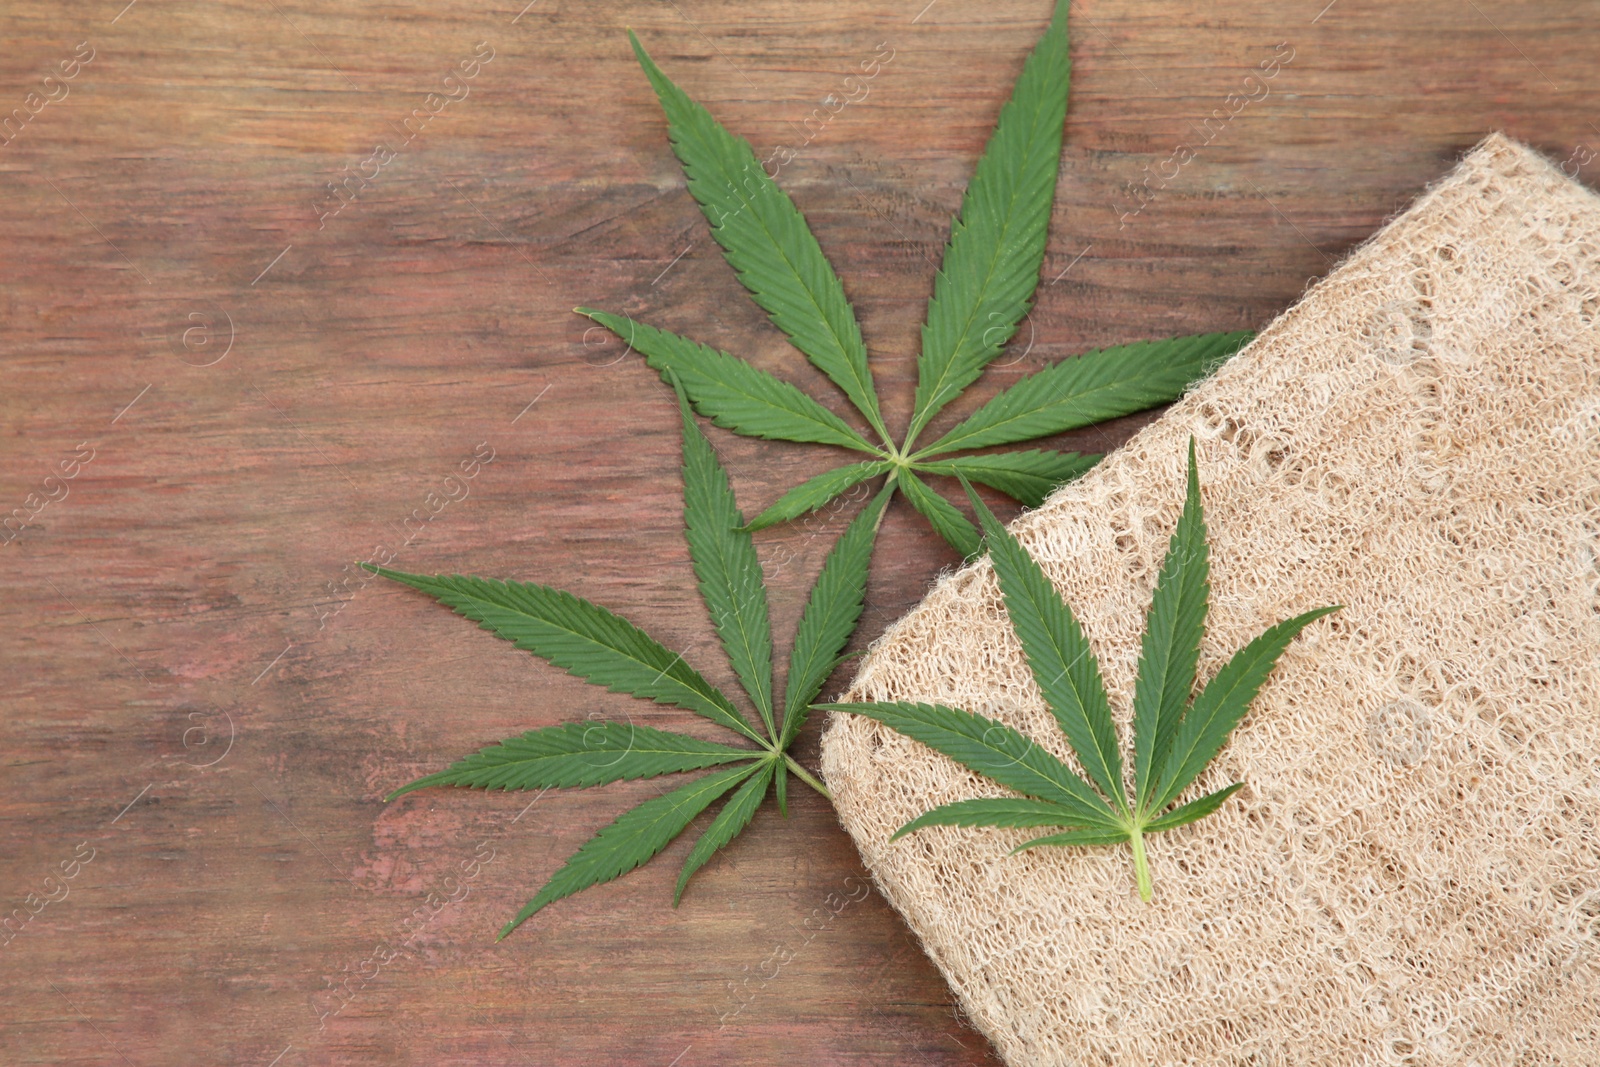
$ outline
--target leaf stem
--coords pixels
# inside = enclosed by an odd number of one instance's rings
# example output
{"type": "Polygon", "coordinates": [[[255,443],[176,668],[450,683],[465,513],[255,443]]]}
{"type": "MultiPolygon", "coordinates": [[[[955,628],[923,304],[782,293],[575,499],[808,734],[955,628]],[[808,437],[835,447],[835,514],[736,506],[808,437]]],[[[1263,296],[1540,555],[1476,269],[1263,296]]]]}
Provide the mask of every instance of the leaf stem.
{"type": "MultiPolygon", "coordinates": [[[[892,467],[884,484],[886,489],[894,485],[897,481],[902,469],[899,465],[892,467]]],[[[873,529],[873,538],[874,544],[878,532],[881,528],[885,516],[888,510],[886,505],[879,513],[875,521],[873,529]]]]}
{"type": "Polygon", "coordinates": [[[1130,839],[1139,894],[1142,901],[1148,904],[1153,899],[1153,890],[1151,877],[1141,831],[1133,828],[1130,832],[1130,839]]]}
{"type": "Polygon", "coordinates": [[[819,793],[832,804],[833,796],[826,786],[808,772],[791,756],[785,753],[783,758],[789,769],[800,779],[819,793]]]}

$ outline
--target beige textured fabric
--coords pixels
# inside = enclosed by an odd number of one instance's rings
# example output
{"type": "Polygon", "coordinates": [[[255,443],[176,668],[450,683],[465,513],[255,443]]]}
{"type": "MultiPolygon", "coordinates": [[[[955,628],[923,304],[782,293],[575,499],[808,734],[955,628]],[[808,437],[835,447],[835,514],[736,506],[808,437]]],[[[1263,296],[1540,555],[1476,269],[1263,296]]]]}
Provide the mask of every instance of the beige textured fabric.
{"type": "MultiPolygon", "coordinates": [[[[1213,557],[1213,599],[1200,677],[1273,622],[1326,602],[1348,605],[1295,641],[1232,740],[1184,800],[1241,779],[1248,784],[1212,818],[1148,840],[1156,901],[1138,901],[1128,848],[1007,850],[1036,831],[935,828],[889,844],[893,830],[934,804],[1002,792],[920,745],[858,717],[835,716],[824,740],[823,767],[842,819],[883,891],[914,928],[979,1028],[1016,1065],[1600,1064],[1600,251],[1600,200],[1526,148],[1496,135],[1320,283],[1217,374],[1092,472],[1012,527],[1075,609],[1101,662],[1125,742],[1142,619],[1181,503],[1187,437],[1195,434],[1213,557]]],[[[986,560],[945,578],[874,646],[847,698],[933,700],[1004,719],[1073,762],[1029,675],[986,560]]]]}

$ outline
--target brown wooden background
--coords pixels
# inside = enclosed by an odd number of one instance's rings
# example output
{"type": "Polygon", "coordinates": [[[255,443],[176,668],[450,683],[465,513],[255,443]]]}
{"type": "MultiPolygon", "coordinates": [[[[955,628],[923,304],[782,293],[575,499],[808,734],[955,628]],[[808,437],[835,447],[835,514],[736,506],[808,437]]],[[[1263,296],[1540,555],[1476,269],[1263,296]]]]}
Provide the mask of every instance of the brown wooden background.
{"type": "MultiPolygon", "coordinates": [[[[384,547],[404,569],[466,571],[555,583],[623,612],[722,682],[731,679],[691,585],[679,514],[678,434],[668,393],[649,370],[568,310],[580,302],[625,311],[721,345],[841,403],[744,297],[683,186],[658,109],[622,33],[634,26],[669,73],[760,149],[799,148],[783,177],[833,258],[860,313],[892,425],[908,415],[917,325],[950,215],[1021,59],[1048,17],[1047,0],[720,0],[370,3],[9,0],[0,18],[0,116],[62,90],[0,148],[0,511],[32,520],[0,553],[4,712],[0,720],[0,910],[14,917],[0,957],[0,1059],[9,1064],[979,1064],[995,1062],[897,917],[862,885],[858,856],[821,799],[801,788],[787,823],[769,811],[670,908],[682,840],[647,869],[556,906],[498,946],[492,934],[583,839],[656,782],[537,797],[430,792],[384,806],[383,793],[473,748],[522,729],[598,714],[695,729],[690,716],[586,687],[406,591],[357,578],[348,563],[384,547]],[[494,56],[346,208],[319,227],[319,204],[433,91],[460,59],[494,56]],[[893,53],[868,91],[807,137],[804,121],[883,45],[893,53]],[[445,482],[480,445],[495,457],[450,501],[445,482]],[[83,42],[94,57],[67,83],[42,81],[83,42]],[[45,481],[89,450],[70,481],[45,481]]],[[[1082,0],[1074,16],[1074,95],[1044,286],[1021,340],[947,420],[1041,362],[1115,340],[1262,325],[1489,130],[1506,129],[1593,180],[1600,141],[1600,3],[1358,0],[1082,0]],[[1139,215],[1124,186],[1170,157],[1282,42],[1294,57],[1139,215]]],[[[899,503],[880,539],[863,639],[907,609],[954,555],[899,503]]],[[[751,512],[832,459],[818,448],[758,443],[711,431],[751,512]]],[[[781,646],[839,521],[765,533],[781,646]]],[[[1078,446],[1114,446],[1128,424],[1078,436],[1078,446]]]]}

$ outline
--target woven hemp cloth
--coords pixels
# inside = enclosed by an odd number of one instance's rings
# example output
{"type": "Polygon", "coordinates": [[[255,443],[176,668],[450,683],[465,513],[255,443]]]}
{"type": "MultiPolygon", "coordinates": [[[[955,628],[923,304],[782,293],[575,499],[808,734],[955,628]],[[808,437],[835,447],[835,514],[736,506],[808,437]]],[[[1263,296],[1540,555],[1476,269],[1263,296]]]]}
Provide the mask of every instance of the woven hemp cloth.
{"type": "MultiPolygon", "coordinates": [[[[1295,640],[1228,745],[1183,800],[1241,780],[1247,785],[1207,820],[1147,839],[1156,899],[1140,903],[1126,846],[1006,852],[1039,830],[930,828],[890,844],[897,827],[934,805],[1004,791],[907,738],[857,716],[833,716],[821,759],[842,820],[883,892],[905,917],[972,1017],[1011,1065],[1600,1064],[1600,323],[1600,200],[1531,150],[1496,134],[1340,265],[1230,362],[1117,452],[1011,527],[1075,610],[1101,663],[1125,744],[1144,613],[1183,498],[1187,439],[1194,434],[1212,553],[1212,605],[1200,660],[1201,681],[1271,623],[1325,603],[1346,605],[1295,640]]],[[[845,699],[936,701],[1004,720],[1076,765],[1029,673],[986,559],[948,576],[874,645],[845,699]]]]}

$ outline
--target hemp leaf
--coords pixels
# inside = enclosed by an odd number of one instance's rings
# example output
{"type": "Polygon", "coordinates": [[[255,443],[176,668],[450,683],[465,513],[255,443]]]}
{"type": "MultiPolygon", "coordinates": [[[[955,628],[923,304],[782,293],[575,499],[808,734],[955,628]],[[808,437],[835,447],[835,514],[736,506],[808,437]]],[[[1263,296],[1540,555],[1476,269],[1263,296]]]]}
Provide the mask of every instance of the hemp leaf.
{"type": "Polygon", "coordinates": [[[839,279],[793,201],[770,178],[747,141],[728,132],[657,67],[630,30],[629,39],[665,111],[672,148],[730,266],[774,324],[842,391],[867,425],[874,441],[798,388],[732,355],[633,319],[585,307],[574,309],[616,333],[665,377],[675,374],[696,410],[720,427],[748,436],[834,446],[872,457],[836,468],[791,489],[746,526],[753,531],[803,516],[859,483],[883,474],[953,547],[968,557],[979,548],[979,533],[963,513],[924,482],[927,476],[956,477],[985,484],[1036,508],[1052,489],[1092,468],[1099,455],[1040,450],[952,456],[954,452],[1027,442],[1168,403],[1250,339],[1249,331],[1207,334],[1128,344],[1085,353],[1035,373],[1001,392],[932,443],[917,448],[917,440],[937,414],[977,379],[1008,342],[1031,305],[1044,255],[1061,150],[1069,83],[1068,0],[1058,0],[1051,23],[1023,67],[954,218],[922,329],[914,409],[901,443],[896,444],[884,421],[859,325],[839,279]]]}
{"type": "Polygon", "coordinates": [[[692,874],[747,826],[771,786],[784,814],[789,772],[831,800],[826,788],[788,754],[812,703],[839,660],[862,612],[872,540],[889,498],[885,489],[855,518],[827,556],[799,622],[782,703],[775,703],[768,599],[753,542],[735,502],[726,473],[697,424],[680,388],[686,536],[701,595],[756,718],[755,722],[672,651],[606,608],[545,585],[454,575],[423,576],[362,564],[372,571],[425,592],[480,626],[590,683],[659,703],[686,708],[738,735],[738,747],[631,723],[580,722],[534,730],[492,745],[394,792],[389,801],[420,788],[442,785],[508,790],[584,787],[715,767],[719,769],[624,813],[578,850],[498,935],[501,939],[544,906],[596,884],[613,879],[649,861],[716,800],[733,793],[687,855],[674,892],[676,907],[692,874]]]}
{"type": "Polygon", "coordinates": [[[1209,595],[1209,561],[1193,438],[1189,444],[1187,499],[1157,581],[1143,639],[1134,702],[1134,782],[1131,797],[1125,793],[1121,751],[1098,664],[1072,612],[1036,562],[966,484],[968,496],[981,521],[1007,611],[1034,678],[1089,781],[1010,726],[971,712],[939,705],[907,702],[818,704],[819,708],[866,716],[924,744],[1025,797],[971,799],[935,807],[899,829],[892,840],[927,826],[1063,828],[1019,845],[1012,854],[1043,845],[1100,845],[1130,842],[1140,897],[1148,903],[1153,895],[1143,836],[1180,827],[1213,813],[1243,782],[1168,810],[1220,750],[1292,639],[1309,623],[1339,608],[1323,607],[1278,623],[1245,646],[1191,699],[1209,595]]]}

